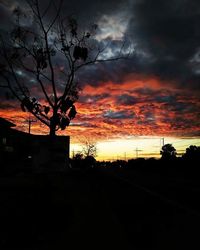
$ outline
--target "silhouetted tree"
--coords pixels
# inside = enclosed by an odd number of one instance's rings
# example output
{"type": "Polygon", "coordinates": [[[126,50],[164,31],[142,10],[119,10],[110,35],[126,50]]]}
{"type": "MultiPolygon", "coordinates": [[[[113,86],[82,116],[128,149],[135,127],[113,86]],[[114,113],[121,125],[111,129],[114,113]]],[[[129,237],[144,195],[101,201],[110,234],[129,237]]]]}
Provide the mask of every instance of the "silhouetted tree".
{"type": "Polygon", "coordinates": [[[95,158],[97,155],[97,146],[95,142],[93,140],[89,139],[84,139],[81,141],[82,145],[82,153],[86,159],[86,157],[91,157],[95,158]]]}
{"type": "Polygon", "coordinates": [[[186,147],[186,152],[183,156],[183,159],[192,160],[197,160],[199,159],[200,161],[200,148],[199,146],[191,145],[187,148],[186,147]]]}
{"type": "Polygon", "coordinates": [[[99,45],[94,36],[98,25],[92,25],[89,30],[85,31],[81,30],[77,20],[72,17],[68,18],[63,17],[61,12],[63,0],[58,1],[57,5],[51,0],[47,3],[46,8],[41,9],[41,1],[37,0],[25,0],[29,7],[25,13],[18,7],[13,10],[14,20],[13,29],[5,34],[2,33],[0,37],[0,67],[1,87],[9,89],[14,97],[21,103],[21,108],[24,112],[27,111],[31,113],[44,124],[49,127],[50,135],[55,135],[57,130],[63,130],[69,125],[71,120],[75,118],[77,112],[74,104],[78,100],[80,87],[79,89],[76,79],[77,72],[87,66],[92,64],[126,58],[122,53],[123,43],[121,49],[117,56],[112,58],[104,58],[103,53],[106,48],[99,45]],[[40,88],[39,99],[33,94],[31,85],[40,88]],[[54,9],[54,17],[52,14],[52,9],[54,9]]]}
{"type": "Polygon", "coordinates": [[[71,160],[71,164],[73,168],[81,168],[82,167],[84,158],[82,153],[78,152],[80,153],[76,153],[75,156],[74,154],[71,160]]]}
{"type": "Polygon", "coordinates": [[[83,158],[84,158],[82,153],[78,153],[74,155],[72,159],[75,160],[83,160],[83,158]]]}
{"type": "Polygon", "coordinates": [[[78,153],[74,155],[71,161],[72,162],[72,166],[76,168],[78,167],[79,168],[84,169],[90,167],[94,167],[96,163],[96,159],[91,155],[85,156],[81,153],[78,153]]]}
{"type": "Polygon", "coordinates": [[[164,144],[166,145],[162,146],[162,150],[160,151],[161,157],[161,159],[168,160],[175,159],[176,157],[176,153],[177,155],[176,149],[171,145],[173,144],[164,144]]]}
{"type": "Polygon", "coordinates": [[[94,167],[96,163],[96,159],[92,156],[86,156],[84,160],[84,165],[85,163],[86,167],[94,167]]]}

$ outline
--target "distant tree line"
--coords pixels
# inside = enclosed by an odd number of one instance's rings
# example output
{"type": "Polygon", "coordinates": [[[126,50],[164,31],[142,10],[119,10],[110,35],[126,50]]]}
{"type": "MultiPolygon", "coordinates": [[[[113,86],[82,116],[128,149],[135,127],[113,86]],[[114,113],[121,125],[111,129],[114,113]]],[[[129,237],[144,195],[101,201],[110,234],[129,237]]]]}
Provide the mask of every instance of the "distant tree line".
{"type": "MultiPolygon", "coordinates": [[[[161,159],[166,160],[172,160],[176,158],[177,156],[177,152],[175,148],[174,148],[172,144],[165,144],[162,148],[160,152],[161,155],[161,159]]],[[[200,159],[200,146],[192,145],[190,145],[187,149],[186,147],[186,152],[183,154],[182,158],[186,160],[195,160],[200,159]]]]}
{"type": "Polygon", "coordinates": [[[83,145],[82,150],[76,154],[74,154],[71,160],[72,166],[73,167],[84,168],[97,166],[95,167],[108,167],[121,168],[125,168],[128,166],[139,166],[141,167],[143,165],[154,166],[155,162],[156,162],[160,165],[159,161],[160,162],[166,162],[168,167],[170,167],[169,162],[171,162],[173,167],[174,166],[173,162],[193,162],[200,161],[200,146],[192,145],[189,146],[186,150],[182,157],[177,157],[177,152],[175,148],[174,148],[172,144],[166,144],[162,147],[160,153],[161,157],[158,161],[154,158],[149,158],[145,160],[145,158],[143,158],[131,159],[127,161],[123,160],[117,160],[113,162],[105,161],[100,162],[96,161],[95,157],[97,156],[97,149],[96,144],[89,141],[85,141],[82,145],[83,145]]]}

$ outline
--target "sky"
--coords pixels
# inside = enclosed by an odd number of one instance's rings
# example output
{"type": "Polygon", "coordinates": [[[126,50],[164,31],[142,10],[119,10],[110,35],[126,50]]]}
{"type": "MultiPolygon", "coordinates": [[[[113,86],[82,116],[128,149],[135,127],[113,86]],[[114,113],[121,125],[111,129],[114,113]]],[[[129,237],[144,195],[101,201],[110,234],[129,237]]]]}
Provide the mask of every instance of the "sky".
{"type": "MultiPolygon", "coordinates": [[[[71,136],[71,150],[77,152],[81,150],[80,142],[82,138],[90,138],[97,143],[98,159],[126,159],[138,156],[145,157],[158,157],[161,145],[161,138],[165,138],[165,143],[172,143],[180,154],[188,146],[192,144],[200,146],[200,17],[200,2],[196,0],[171,0],[167,1],[157,0],[128,0],[118,1],[111,0],[91,1],[76,0],[72,1],[64,1],[62,9],[68,15],[74,15],[83,27],[91,23],[98,23],[98,31],[95,37],[97,42],[109,43],[109,47],[106,51],[105,57],[114,56],[117,52],[119,47],[124,41],[132,47],[132,52],[128,59],[108,62],[87,67],[76,76],[82,87],[79,100],[76,105],[78,113],[76,117],[70,125],[62,134],[71,136]]],[[[28,114],[21,111],[20,106],[16,101],[5,98],[5,94],[1,90],[0,115],[16,123],[19,130],[28,131],[28,114]]],[[[27,6],[24,1],[14,0],[0,0],[0,29],[2,33],[8,30],[12,21],[12,11],[17,5],[27,10],[27,6]]],[[[48,130],[41,123],[34,121],[31,128],[33,133],[46,134],[48,130]]],[[[23,71],[17,72],[27,80],[36,95],[40,94],[31,77],[26,75],[23,71]]],[[[49,2],[45,0],[40,2],[43,7],[49,2]]]]}

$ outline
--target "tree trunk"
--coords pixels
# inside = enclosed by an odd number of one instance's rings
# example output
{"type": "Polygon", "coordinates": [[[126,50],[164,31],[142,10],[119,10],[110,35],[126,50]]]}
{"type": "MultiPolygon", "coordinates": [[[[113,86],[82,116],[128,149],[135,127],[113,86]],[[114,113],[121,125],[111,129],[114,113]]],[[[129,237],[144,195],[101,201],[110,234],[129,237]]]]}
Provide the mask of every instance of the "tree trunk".
{"type": "Polygon", "coordinates": [[[56,136],[55,125],[54,127],[51,123],[50,127],[50,131],[49,135],[52,136],[56,136]]]}
{"type": "Polygon", "coordinates": [[[58,111],[54,110],[53,115],[50,119],[50,131],[49,135],[52,136],[56,136],[56,124],[57,112],[58,111]]]}

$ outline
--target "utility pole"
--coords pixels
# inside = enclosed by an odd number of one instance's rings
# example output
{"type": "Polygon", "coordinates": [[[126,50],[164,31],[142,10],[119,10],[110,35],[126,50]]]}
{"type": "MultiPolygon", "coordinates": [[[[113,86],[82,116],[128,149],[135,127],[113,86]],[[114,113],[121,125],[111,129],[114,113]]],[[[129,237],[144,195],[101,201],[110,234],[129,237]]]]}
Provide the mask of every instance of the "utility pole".
{"type": "Polygon", "coordinates": [[[31,132],[31,126],[33,122],[37,122],[37,120],[33,120],[29,117],[31,116],[29,116],[28,120],[25,121],[28,122],[28,127],[29,125],[28,130],[29,135],[31,132]]]}
{"type": "Polygon", "coordinates": [[[136,158],[138,158],[138,152],[143,151],[137,148],[135,150],[136,154],[136,158]]]}
{"type": "Polygon", "coordinates": [[[124,154],[124,159],[126,162],[126,151],[124,154]]]}

